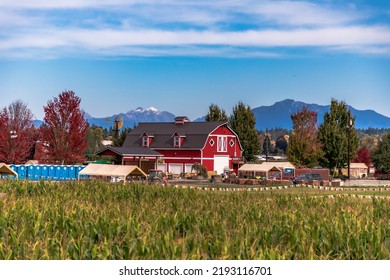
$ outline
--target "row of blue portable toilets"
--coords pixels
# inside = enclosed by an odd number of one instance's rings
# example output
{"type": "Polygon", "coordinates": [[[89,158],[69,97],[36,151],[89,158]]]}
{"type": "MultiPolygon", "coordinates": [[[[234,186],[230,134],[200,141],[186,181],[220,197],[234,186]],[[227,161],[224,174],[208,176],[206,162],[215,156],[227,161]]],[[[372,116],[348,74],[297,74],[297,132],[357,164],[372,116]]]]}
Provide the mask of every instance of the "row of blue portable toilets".
{"type": "MultiPolygon", "coordinates": [[[[10,167],[18,174],[18,178],[20,179],[35,180],[33,181],[46,180],[61,181],[68,180],[78,180],[79,172],[86,167],[82,165],[17,165],[11,164],[10,167]]],[[[81,178],[82,178],[86,175],[82,175],[81,178]]]]}

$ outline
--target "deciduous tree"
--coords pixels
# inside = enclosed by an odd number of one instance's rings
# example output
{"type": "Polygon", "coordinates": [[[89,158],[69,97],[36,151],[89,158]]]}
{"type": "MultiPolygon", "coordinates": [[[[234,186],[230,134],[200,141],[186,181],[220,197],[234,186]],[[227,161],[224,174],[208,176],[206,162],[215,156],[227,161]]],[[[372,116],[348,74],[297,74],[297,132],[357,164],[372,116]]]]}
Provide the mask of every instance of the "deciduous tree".
{"type": "Polygon", "coordinates": [[[33,115],[31,111],[23,101],[17,100],[12,103],[7,107],[4,108],[0,113],[0,162],[13,163],[25,163],[31,156],[31,152],[35,142],[34,140],[33,115]]]}
{"type": "Polygon", "coordinates": [[[102,142],[103,138],[103,130],[100,126],[93,125],[87,129],[87,141],[88,145],[85,153],[88,160],[94,160],[96,152],[100,150],[103,146],[102,142]]]}
{"type": "Polygon", "coordinates": [[[356,156],[353,161],[353,162],[358,163],[364,163],[368,166],[366,167],[370,167],[371,163],[371,154],[370,149],[365,146],[363,146],[358,149],[356,156]]]}
{"type": "Polygon", "coordinates": [[[72,164],[82,162],[85,160],[84,154],[87,147],[87,141],[86,137],[88,125],[80,108],[81,99],[75,95],[74,91],[64,91],[52,100],[49,100],[47,104],[44,108],[45,115],[44,119],[44,123],[41,127],[41,140],[46,148],[46,153],[45,160],[52,163],[67,164],[72,164]]]}
{"type": "Polygon", "coordinates": [[[233,108],[232,114],[229,119],[229,125],[235,132],[238,136],[241,144],[244,150],[242,155],[249,161],[253,161],[260,152],[261,148],[260,140],[257,132],[255,127],[256,121],[252,111],[251,111],[250,107],[240,102],[233,108]]]}
{"type": "Polygon", "coordinates": [[[289,144],[288,148],[287,153],[288,160],[292,162],[294,165],[304,167],[312,167],[318,165],[318,162],[321,155],[321,145],[318,140],[317,135],[317,112],[309,110],[305,105],[300,111],[296,113],[291,115],[293,126],[293,131],[291,136],[289,139],[289,144]]]}
{"type": "Polygon", "coordinates": [[[206,122],[219,121],[228,121],[228,118],[224,110],[220,108],[215,104],[211,104],[209,107],[209,111],[205,118],[206,122]]]}

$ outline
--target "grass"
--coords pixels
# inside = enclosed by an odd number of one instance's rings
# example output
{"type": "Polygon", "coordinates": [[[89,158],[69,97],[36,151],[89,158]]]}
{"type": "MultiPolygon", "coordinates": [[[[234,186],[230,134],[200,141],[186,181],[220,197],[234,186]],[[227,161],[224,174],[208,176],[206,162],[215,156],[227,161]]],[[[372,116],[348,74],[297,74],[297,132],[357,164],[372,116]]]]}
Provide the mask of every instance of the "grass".
{"type": "MultiPolygon", "coordinates": [[[[228,192],[156,187],[157,186],[112,184],[101,182],[72,182],[62,183],[5,181],[0,184],[0,191],[7,194],[6,198],[0,200],[0,259],[196,259],[390,259],[390,199],[361,199],[342,195],[330,199],[325,196],[336,193],[306,188],[251,192],[228,192]]],[[[388,196],[390,192],[380,192],[381,196],[388,196]]],[[[350,189],[349,193],[364,194],[350,189]]]]}

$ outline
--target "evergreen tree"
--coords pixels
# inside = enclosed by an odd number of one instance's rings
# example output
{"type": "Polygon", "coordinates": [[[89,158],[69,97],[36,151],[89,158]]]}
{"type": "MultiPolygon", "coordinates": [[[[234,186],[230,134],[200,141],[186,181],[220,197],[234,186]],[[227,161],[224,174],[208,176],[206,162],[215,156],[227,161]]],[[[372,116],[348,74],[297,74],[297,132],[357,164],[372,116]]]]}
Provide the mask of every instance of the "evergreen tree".
{"type": "Polygon", "coordinates": [[[277,137],[275,145],[275,149],[277,154],[286,154],[288,146],[288,143],[286,135],[282,136],[277,137]]]}
{"type": "Polygon", "coordinates": [[[224,110],[219,108],[216,104],[211,104],[209,107],[209,111],[205,118],[206,122],[218,121],[222,121],[226,122],[228,119],[228,118],[224,110]]]}
{"type": "Polygon", "coordinates": [[[242,155],[249,161],[253,161],[256,155],[260,154],[261,147],[260,140],[257,132],[255,127],[256,121],[252,111],[251,111],[250,107],[245,105],[240,101],[233,109],[232,115],[229,118],[229,125],[235,132],[238,136],[241,144],[244,150],[242,155]]]}
{"type": "Polygon", "coordinates": [[[113,142],[113,146],[117,147],[121,147],[123,144],[127,136],[127,134],[131,132],[133,130],[130,128],[123,128],[119,134],[118,138],[114,138],[113,142]]]}
{"type": "Polygon", "coordinates": [[[291,115],[293,126],[293,132],[289,140],[289,144],[287,152],[288,160],[297,166],[304,167],[312,167],[318,165],[318,161],[321,154],[321,145],[317,138],[317,112],[309,110],[306,106],[300,110],[300,111],[296,113],[291,115]]]}
{"type": "Polygon", "coordinates": [[[275,146],[271,143],[273,143],[272,136],[272,134],[268,132],[268,130],[266,130],[266,132],[264,134],[262,148],[262,154],[267,155],[265,156],[269,156],[273,154],[274,154],[275,146]]]}
{"type": "Polygon", "coordinates": [[[86,136],[88,144],[87,149],[85,153],[87,159],[90,160],[94,160],[96,152],[100,150],[103,146],[102,142],[103,138],[103,130],[100,126],[93,125],[92,126],[88,128],[87,134],[86,136]]]}
{"type": "Polygon", "coordinates": [[[322,149],[324,153],[320,163],[325,167],[327,167],[334,172],[337,170],[341,173],[341,169],[345,167],[355,156],[358,146],[358,136],[354,127],[355,119],[351,114],[345,102],[339,101],[332,99],[331,103],[330,112],[325,113],[323,123],[319,126],[318,137],[322,145],[322,149]],[[348,146],[349,148],[349,153],[350,157],[348,160],[348,146]]]}
{"type": "Polygon", "coordinates": [[[373,151],[372,156],[371,158],[376,170],[380,171],[382,174],[390,172],[390,134],[386,134],[378,144],[377,148],[373,151]]]}

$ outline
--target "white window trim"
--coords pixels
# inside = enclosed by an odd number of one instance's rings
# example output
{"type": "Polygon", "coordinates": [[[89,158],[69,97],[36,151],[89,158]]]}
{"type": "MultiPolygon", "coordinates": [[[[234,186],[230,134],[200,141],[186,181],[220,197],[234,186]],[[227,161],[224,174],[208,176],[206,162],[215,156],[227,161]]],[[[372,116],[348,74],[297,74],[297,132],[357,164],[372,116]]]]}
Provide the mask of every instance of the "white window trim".
{"type": "Polygon", "coordinates": [[[218,136],[217,139],[217,152],[227,152],[227,136],[218,136]]]}

